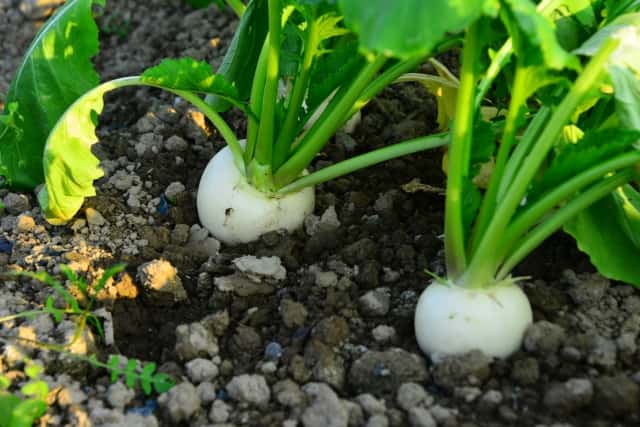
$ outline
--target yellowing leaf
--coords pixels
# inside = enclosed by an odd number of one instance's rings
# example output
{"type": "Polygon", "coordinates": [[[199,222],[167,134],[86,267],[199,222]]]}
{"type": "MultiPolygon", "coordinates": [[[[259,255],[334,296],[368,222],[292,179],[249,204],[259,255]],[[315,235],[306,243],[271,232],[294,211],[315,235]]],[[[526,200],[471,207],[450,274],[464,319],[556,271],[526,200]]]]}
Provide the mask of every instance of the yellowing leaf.
{"type": "Polygon", "coordinates": [[[434,67],[439,75],[435,75],[416,73],[408,73],[400,77],[396,82],[407,82],[412,81],[421,83],[432,95],[436,97],[437,107],[437,114],[438,129],[443,130],[448,130],[450,122],[455,115],[457,94],[459,84],[459,80],[441,63],[433,58],[429,60],[434,67]]]}

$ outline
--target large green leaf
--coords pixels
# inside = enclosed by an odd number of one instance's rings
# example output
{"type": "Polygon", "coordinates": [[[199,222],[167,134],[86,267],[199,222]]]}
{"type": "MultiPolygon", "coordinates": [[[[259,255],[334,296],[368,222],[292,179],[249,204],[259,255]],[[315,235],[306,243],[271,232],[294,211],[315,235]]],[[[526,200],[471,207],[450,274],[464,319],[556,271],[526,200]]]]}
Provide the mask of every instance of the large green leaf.
{"type": "Polygon", "coordinates": [[[81,95],[99,83],[99,78],[90,60],[98,51],[98,30],[92,15],[92,4],[104,4],[104,0],[68,0],[64,6],[44,24],[27,51],[22,62],[15,75],[7,95],[4,119],[0,121],[0,175],[4,176],[8,185],[16,188],[31,189],[43,182],[42,154],[47,136],[65,110],[81,95]],[[7,130],[5,121],[11,121],[14,125],[7,130]]]}
{"type": "MultiPolygon", "coordinates": [[[[229,46],[222,63],[216,72],[237,86],[241,100],[247,100],[250,94],[257,62],[268,31],[268,2],[264,0],[252,0],[247,5],[246,9],[241,18],[233,38],[229,46]]],[[[208,95],[207,100],[217,111],[224,111],[229,108],[231,104],[222,98],[208,95]]]]}
{"type": "Polygon", "coordinates": [[[310,79],[311,83],[306,100],[306,112],[302,120],[303,124],[311,116],[318,106],[340,86],[349,82],[357,73],[365,63],[364,57],[358,53],[358,44],[356,40],[350,40],[341,44],[334,49],[317,58],[312,70],[310,79]]]}
{"type": "Polygon", "coordinates": [[[168,90],[179,95],[184,92],[200,92],[219,95],[238,103],[233,97],[238,95],[236,89],[221,76],[213,74],[209,66],[190,59],[163,61],[159,66],[149,69],[140,77],[132,77],[115,80],[105,83],[84,94],[64,113],[47,138],[43,161],[46,186],[39,192],[38,197],[45,218],[55,226],[69,221],[81,207],[85,198],[95,195],[93,181],[103,176],[103,172],[99,167],[99,161],[91,151],[91,147],[97,140],[95,132],[98,116],[103,110],[103,97],[106,92],[125,86],[138,85],[146,85],[168,90]]]}
{"type": "Polygon", "coordinates": [[[640,80],[637,75],[628,69],[617,66],[613,66],[609,68],[609,74],[614,86],[614,96],[617,116],[621,124],[626,127],[640,130],[640,80]]]}
{"type": "Polygon", "coordinates": [[[588,132],[575,144],[568,144],[556,155],[540,179],[534,183],[528,194],[529,203],[546,191],[555,187],[581,172],[589,168],[626,151],[634,143],[640,140],[640,131],[616,128],[588,132]]]}
{"type": "Polygon", "coordinates": [[[524,66],[535,66],[540,65],[556,70],[560,70],[568,66],[577,69],[579,65],[576,58],[564,50],[556,38],[556,33],[551,21],[538,12],[534,3],[529,0],[502,0],[506,7],[501,10],[503,20],[513,40],[514,51],[518,57],[520,63],[524,66]]]}
{"type": "Polygon", "coordinates": [[[596,203],[576,216],[565,225],[564,230],[575,238],[580,249],[589,255],[591,261],[601,274],[610,278],[626,282],[640,287],[640,222],[640,197],[634,189],[627,185],[596,203]]]}
{"type": "Polygon", "coordinates": [[[141,78],[144,83],[177,90],[209,94],[222,94],[227,97],[237,99],[239,96],[237,88],[224,77],[214,73],[210,65],[204,61],[198,61],[187,57],[178,59],[165,59],[158,65],[144,71],[141,78]]]}
{"type": "Polygon", "coordinates": [[[343,13],[347,27],[357,33],[365,50],[396,57],[404,58],[426,54],[442,41],[448,33],[462,31],[470,24],[484,14],[494,15],[498,8],[498,0],[404,0],[400,1],[378,0],[339,0],[339,5],[343,13]]]}
{"type": "Polygon", "coordinates": [[[588,56],[593,56],[600,48],[604,43],[611,39],[618,39],[619,45],[609,59],[609,65],[624,68],[628,68],[632,70],[636,73],[640,73],[640,57],[637,53],[640,49],[640,13],[628,13],[619,17],[609,24],[605,26],[586,41],[575,53],[588,56]]]}
{"type": "Polygon", "coordinates": [[[563,48],[570,51],[576,48],[591,34],[598,24],[595,12],[591,0],[573,0],[564,2],[557,8],[550,15],[556,27],[556,37],[563,48]]]}

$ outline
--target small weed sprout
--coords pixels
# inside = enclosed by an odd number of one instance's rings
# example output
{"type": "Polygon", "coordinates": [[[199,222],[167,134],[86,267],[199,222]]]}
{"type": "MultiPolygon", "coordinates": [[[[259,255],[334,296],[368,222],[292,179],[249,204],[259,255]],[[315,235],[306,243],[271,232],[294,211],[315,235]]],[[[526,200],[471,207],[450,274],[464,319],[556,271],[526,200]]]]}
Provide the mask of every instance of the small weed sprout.
{"type": "Polygon", "coordinates": [[[40,379],[45,368],[31,360],[19,347],[27,346],[45,351],[53,351],[89,364],[93,367],[109,371],[112,383],[122,379],[128,387],[133,388],[139,385],[147,396],[153,392],[162,393],[167,391],[175,384],[167,374],[156,372],[156,363],[143,363],[135,358],[126,360],[117,355],[111,355],[106,362],[100,361],[95,353],[87,356],[71,352],[69,348],[82,336],[88,326],[93,328],[103,340],[104,333],[101,321],[93,312],[97,302],[97,296],[112,278],[124,270],[125,264],[116,264],[105,271],[94,284],[89,284],[66,265],[61,265],[60,270],[69,281],[70,285],[69,289],[56,279],[46,272],[29,272],[23,271],[9,272],[7,276],[32,278],[47,285],[53,289],[55,295],[48,296],[43,308],[24,311],[0,318],[0,325],[19,319],[33,319],[39,316],[50,316],[57,324],[66,318],[73,318],[75,325],[73,336],[69,341],[61,344],[52,344],[9,334],[0,334],[0,342],[14,345],[21,354],[21,358],[25,366],[24,373],[28,380],[20,387],[19,392],[11,391],[13,383],[7,376],[0,375],[0,413],[9,415],[0,420],[0,427],[18,427],[29,426],[46,412],[49,389],[47,383],[40,379]],[[62,301],[63,307],[56,303],[56,296],[62,301]],[[78,292],[78,297],[73,295],[78,292]]]}

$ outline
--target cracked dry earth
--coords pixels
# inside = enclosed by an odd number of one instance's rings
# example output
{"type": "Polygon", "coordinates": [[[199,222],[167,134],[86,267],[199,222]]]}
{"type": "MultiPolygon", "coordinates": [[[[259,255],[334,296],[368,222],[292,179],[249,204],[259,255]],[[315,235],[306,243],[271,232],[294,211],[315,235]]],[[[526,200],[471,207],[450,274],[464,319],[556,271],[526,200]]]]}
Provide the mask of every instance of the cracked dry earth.
{"type": "MultiPolygon", "coordinates": [[[[97,194],[67,226],[54,227],[44,222],[33,194],[0,190],[5,209],[0,218],[0,270],[47,271],[60,277],[59,264],[67,264],[90,281],[120,260],[129,266],[98,295],[106,328],[113,332],[104,339],[87,329],[71,350],[104,358],[111,354],[154,362],[178,384],[167,393],[150,396],[109,379],[108,373],[54,353],[2,343],[0,373],[20,379],[24,353],[46,367],[45,380],[50,384],[49,409],[39,425],[96,426],[410,426],[414,427],[583,426],[634,426],[640,424],[640,295],[634,288],[599,277],[568,236],[556,235],[515,272],[532,278],[522,284],[534,308],[535,324],[528,330],[521,350],[507,360],[492,360],[477,352],[433,362],[421,354],[413,339],[413,312],[418,296],[429,280],[424,270],[442,273],[442,211],[440,151],[392,161],[318,187],[316,212],[293,234],[268,233],[256,243],[232,247],[223,246],[198,225],[193,199],[200,174],[210,157],[223,146],[221,139],[200,114],[181,101],[152,90],[129,89],[108,96],[99,131],[100,141],[94,148],[107,175],[97,183],[97,194]],[[427,186],[404,185],[416,179],[427,186]]],[[[95,60],[103,80],[138,72],[167,56],[191,56],[218,65],[236,24],[232,15],[213,8],[195,11],[179,0],[111,1],[99,17],[102,50],[95,60]]],[[[435,130],[435,102],[415,85],[389,88],[365,109],[362,123],[353,135],[339,134],[312,166],[318,168],[363,151],[435,130]]],[[[43,11],[29,9],[30,1],[0,0],[0,92],[5,93],[22,54],[41,22],[43,11]]],[[[37,281],[5,278],[0,287],[0,316],[40,306],[52,292],[37,281]]],[[[0,336],[34,337],[43,342],[63,342],[73,334],[73,322],[39,318],[2,324],[0,336]]],[[[233,111],[226,116],[241,135],[244,123],[233,111]]]]}

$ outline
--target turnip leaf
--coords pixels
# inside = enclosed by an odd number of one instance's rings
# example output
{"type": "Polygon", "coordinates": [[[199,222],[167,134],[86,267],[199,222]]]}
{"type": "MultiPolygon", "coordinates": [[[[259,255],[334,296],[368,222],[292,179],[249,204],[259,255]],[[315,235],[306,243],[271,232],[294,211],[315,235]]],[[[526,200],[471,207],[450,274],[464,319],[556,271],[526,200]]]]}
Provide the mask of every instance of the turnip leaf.
{"type": "Polygon", "coordinates": [[[619,45],[609,59],[609,66],[617,66],[630,69],[636,73],[640,73],[640,57],[637,53],[640,48],[640,13],[629,13],[620,16],[612,22],[604,27],[592,36],[579,48],[574,52],[581,55],[593,56],[601,47],[604,43],[613,38],[619,40],[619,45]]]}
{"type": "Polygon", "coordinates": [[[640,130],[640,81],[636,75],[628,69],[615,66],[609,68],[609,74],[614,86],[614,96],[617,116],[621,124],[626,127],[640,130]]]}
{"type": "Polygon", "coordinates": [[[307,113],[303,121],[305,121],[326,98],[337,88],[343,84],[347,84],[357,73],[364,63],[364,57],[358,53],[358,44],[356,40],[352,40],[344,43],[332,50],[319,57],[314,65],[310,79],[314,83],[309,87],[309,91],[306,101],[307,113]]]}
{"type": "Polygon", "coordinates": [[[4,176],[7,184],[12,187],[22,189],[31,189],[43,182],[42,155],[47,136],[65,110],[81,95],[99,83],[99,78],[90,60],[98,51],[98,29],[93,19],[92,8],[94,4],[104,4],[104,0],[69,0],[43,26],[32,43],[15,75],[7,95],[5,111],[0,119],[0,175],[4,176]]]}
{"type": "MultiPolygon", "coordinates": [[[[253,0],[248,3],[221,64],[216,73],[225,77],[227,81],[232,82],[237,88],[241,99],[247,101],[250,94],[257,62],[268,31],[268,2],[264,0],[253,0]]],[[[208,96],[206,101],[220,112],[227,110],[231,104],[220,97],[208,96]]]]}
{"type": "Polygon", "coordinates": [[[640,286],[640,238],[640,195],[630,185],[626,185],[610,195],[599,201],[577,215],[565,225],[564,230],[575,238],[580,249],[589,255],[591,261],[601,274],[609,278],[626,282],[636,286],[640,286]]]}
{"type": "Polygon", "coordinates": [[[78,98],[74,104],[65,111],[47,138],[44,150],[43,162],[46,185],[38,194],[38,199],[46,220],[55,225],[60,225],[71,219],[81,207],[85,198],[96,195],[93,182],[105,174],[99,166],[100,161],[91,153],[91,147],[98,139],[95,133],[99,114],[103,111],[103,97],[106,92],[125,86],[142,85],[157,87],[187,96],[184,92],[201,92],[219,95],[239,104],[233,97],[238,95],[236,89],[222,77],[214,74],[206,63],[199,63],[191,59],[163,61],[160,65],[145,72],[144,77],[132,77],[115,80],[101,84],[78,98]]]}
{"type": "Polygon", "coordinates": [[[165,59],[159,65],[145,70],[140,79],[145,83],[177,90],[219,95],[234,99],[239,99],[238,89],[221,75],[213,73],[211,66],[206,61],[197,61],[189,57],[178,59],[165,59]]]}
{"type": "Polygon", "coordinates": [[[550,21],[537,11],[534,3],[528,0],[503,0],[507,7],[502,10],[503,21],[513,40],[514,51],[518,57],[520,64],[525,67],[542,65],[554,70],[560,70],[566,67],[579,68],[577,58],[565,51],[557,40],[555,30],[550,21]]]}
{"type": "Polygon", "coordinates": [[[530,203],[544,192],[555,187],[588,168],[608,159],[629,149],[632,144],[640,140],[640,131],[614,128],[588,132],[575,144],[566,144],[554,158],[549,166],[545,171],[541,179],[534,183],[528,194],[528,199],[530,203]]]}
{"type": "Polygon", "coordinates": [[[390,56],[404,58],[427,54],[450,33],[461,31],[482,15],[495,15],[498,9],[498,0],[409,0],[399,1],[377,0],[339,0],[339,5],[345,17],[345,25],[361,37],[361,44],[368,51],[380,53],[390,56]]]}

